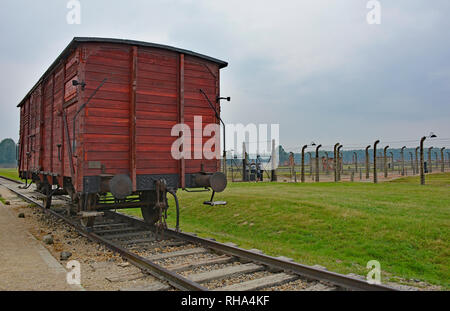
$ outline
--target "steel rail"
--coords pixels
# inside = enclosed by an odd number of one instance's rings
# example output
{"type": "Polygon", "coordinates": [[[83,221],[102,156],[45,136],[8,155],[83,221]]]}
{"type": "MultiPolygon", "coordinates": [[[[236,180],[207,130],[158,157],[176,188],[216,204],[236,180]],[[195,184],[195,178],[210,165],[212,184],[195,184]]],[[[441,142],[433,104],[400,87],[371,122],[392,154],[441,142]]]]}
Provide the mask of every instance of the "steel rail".
{"type": "MultiPolygon", "coordinates": [[[[92,232],[86,231],[83,227],[72,220],[50,209],[45,209],[45,207],[34,199],[4,184],[2,185],[26,201],[36,205],[42,209],[46,213],[61,219],[73,227],[83,236],[93,241],[103,244],[114,252],[119,253],[122,257],[127,259],[131,263],[139,268],[147,271],[152,275],[162,281],[167,282],[174,287],[181,290],[196,291],[207,291],[208,289],[195,282],[192,281],[176,273],[162,267],[145,258],[131,252],[120,246],[115,244],[92,232]]],[[[20,184],[21,182],[0,176],[2,178],[20,184]]]]}
{"type": "MultiPolygon", "coordinates": [[[[371,284],[364,280],[362,280],[334,272],[319,269],[309,266],[284,260],[274,257],[233,246],[196,236],[192,234],[180,232],[170,229],[164,231],[168,236],[195,243],[200,244],[206,247],[229,255],[242,258],[265,265],[293,273],[305,278],[329,283],[345,289],[359,291],[398,291],[397,289],[381,284],[371,284]]],[[[116,217],[136,223],[138,225],[148,225],[143,221],[137,218],[120,213],[108,212],[112,217],[116,217]]]]}

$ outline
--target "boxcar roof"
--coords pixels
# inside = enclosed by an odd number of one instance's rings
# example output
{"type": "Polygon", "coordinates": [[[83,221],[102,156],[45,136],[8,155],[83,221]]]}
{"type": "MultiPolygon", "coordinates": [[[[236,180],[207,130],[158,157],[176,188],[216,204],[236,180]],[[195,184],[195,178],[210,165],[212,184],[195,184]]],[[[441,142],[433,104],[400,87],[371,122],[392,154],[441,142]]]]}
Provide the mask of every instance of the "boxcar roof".
{"type": "Polygon", "coordinates": [[[59,64],[61,60],[67,57],[76,47],[80,43],[111,43],[133,45],[138,46],[159,48],[193,56],[194,56],[210,61],[219,65],[219,68],[223,68],[228,66],[228,63],[224,61],[208,56],[191,51],[170,46],[147,42],[123,39],[106,38],[90,37],[74,37],[72,41],[69,44],[52,64],[42,76],[39,80],[18,105],[17,107],[22,106],[25,101],[49,73],[59,64]]]}

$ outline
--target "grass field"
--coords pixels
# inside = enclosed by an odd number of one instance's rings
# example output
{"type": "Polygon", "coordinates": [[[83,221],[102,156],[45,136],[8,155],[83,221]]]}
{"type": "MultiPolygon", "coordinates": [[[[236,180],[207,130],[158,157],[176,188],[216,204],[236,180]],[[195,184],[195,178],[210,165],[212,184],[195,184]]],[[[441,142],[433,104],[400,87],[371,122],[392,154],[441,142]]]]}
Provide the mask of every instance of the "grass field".
{"type": "MultiPolygon", "coordinates": [[[[209,199],[210,193],[194,193],[178,192],[181,204],[181,229],[224,242],[231,241],[245,248],[259,248],[269,255],[290,257],[303,264],[326,266],[329,270],[342,273],[355,273],[363,275],[367,273],[366,265],[369,260],[378,260],[383,270],[382,281],[396,277],[421,280],[450,289],[450,173],[427,175],[427,185],[420,187],[418,177],[408,177],[378,184],[345,182],[339,183],[230,183],[226,191],[216,195],[215,200],[227,200],[229,205],[210,207],[201,203],[209,199]]],[[[169,208],[169,226],[175,226],[175,208],[169,208]]],[[[13,172],[0,169],[0,175],[14,176],[13,172]]],[[[140,215],[140,210],[127,210],[131,214],[140,215]]],[[[168,203],[173,207],[173,200],[168,203]]]]}
{"type": "Polygon", "coordinates": [[[20,180],[18,181],[22,180],[18,177],[18,172],[17,168],[0,168],[0,175],[3,176],[13,179],[20,180]]]}

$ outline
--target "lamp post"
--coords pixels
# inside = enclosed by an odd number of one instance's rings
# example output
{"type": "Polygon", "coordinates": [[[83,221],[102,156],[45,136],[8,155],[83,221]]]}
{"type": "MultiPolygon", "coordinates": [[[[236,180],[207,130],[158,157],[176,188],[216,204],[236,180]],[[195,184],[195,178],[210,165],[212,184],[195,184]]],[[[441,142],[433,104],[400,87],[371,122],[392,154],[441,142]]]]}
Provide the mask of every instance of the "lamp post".
{"type": "Polygon", "coordinates": [[[319,148],[323,146],[320,143],[316,148],[316,160],[315,158],[316,166],[316,180],[314,181],[319,182],[319,148]]]}
{"type": "Polygon", "coordinates": [[[365,150],[365,154],[366,168],[366,179],[369,179],[370,161],[369,156],[369,149],[371,146],[372,145],[368,145],[365,150]]]}
{"type": "Polygon", "coordinates": [[[401,169],[401,176],[404,176],[405,174],[405,170],[404,155],[404,150],[406,147],[407,146],[403,146],[401,149],[401,162],[402,162],[401,166],[402,164],[401,169]]]}
{"type": "Polygon", "coordinates": [[[376,184],[378,182],[377,177],[377,169],[376,160],[377,156],[376,152],[377,152],[376,148],[380,141],[378,139],[376,142],[375,140],[374,147],[374,171],[373,182],[376,184]]]}
{"type": "Polygon", "coordinates": [[[334,157],[333,161],[334,167],[334,181],[336,182],[338,181],[337,176],[337,149],[340,144],[341,143],[336,143],[334,146],[334,157]]]}

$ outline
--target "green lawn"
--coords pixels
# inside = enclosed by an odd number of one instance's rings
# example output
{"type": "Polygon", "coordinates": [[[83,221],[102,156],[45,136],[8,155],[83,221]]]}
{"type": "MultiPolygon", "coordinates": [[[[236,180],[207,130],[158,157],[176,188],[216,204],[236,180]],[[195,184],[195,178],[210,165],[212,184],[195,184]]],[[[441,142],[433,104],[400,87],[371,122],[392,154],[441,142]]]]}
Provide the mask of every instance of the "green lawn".
{"type": "MultiPolygon", "coordinates": [[[[230,183],[226,191],[216,195],[215,199],[229,201],[227,206],[206,206],[201,203],[209,199],[210,193],[196,193],[178,192],[181,206],[181,227],[182,231],[195,232],[200,236],[211,237],[223,242],[231,241],[245,248],[258,248],[271,255],[290,257],[303,264],[326,266],[329,270],[342,273],[355,273],[363,275],[367,273],[365,266],[369,260],[379,260],[383,272],[382,281],[392,276],[420,280],[450,288],[450,173],[427,175],[427,185],[420,187],[418,177],[408,177],[378,184],[345,182],[339,183],[230,183]]],[[[169,225],[173,227],[175,222],[175,211],[173,200],[169,199],[169,225]]],[[[140,215],[140,210],[127,210],[131,214],[140,215]]],[[[10,173],[13,177],[13,172],[0,169],[0,174],[10,173]]]]}
{"type": "Polygon", "coordinates": [[[18,176],[18,169],[16,168],[0,168],[0,175],[3,176],[13,179],[21,181],[21,180],[18,176]]]}

